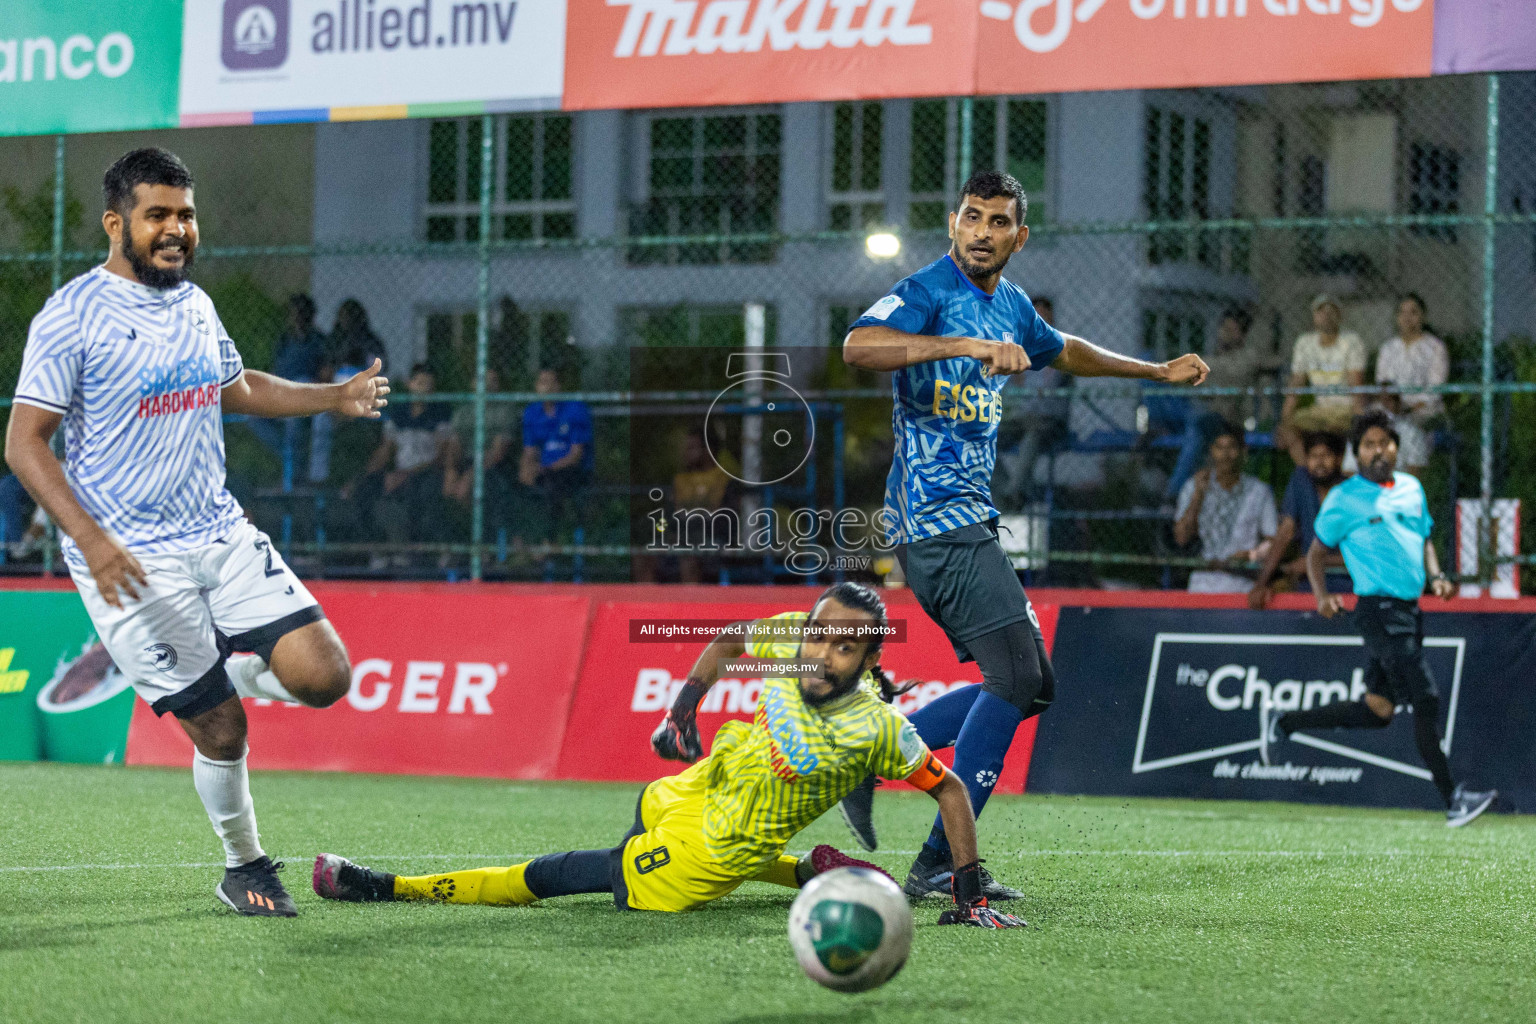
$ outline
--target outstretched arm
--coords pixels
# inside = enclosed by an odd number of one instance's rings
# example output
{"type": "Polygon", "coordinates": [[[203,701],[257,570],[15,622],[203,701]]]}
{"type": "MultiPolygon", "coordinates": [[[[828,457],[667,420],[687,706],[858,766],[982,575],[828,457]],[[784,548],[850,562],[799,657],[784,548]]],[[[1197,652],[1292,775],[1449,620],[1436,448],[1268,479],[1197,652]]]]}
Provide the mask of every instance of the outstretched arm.
{"type": "Polygon", "coordinates": [[[357,418],[378,418],[387,401],[385,397],[390,391],[387,378],[378,375],[383,363],[376,358],[373,365],[343,382],[335,384],[305,384],[293,382],[261,371],[246,370],[223,390],[222,399],[225,412],[271,418],[303,416],[328,413],[357,418]]]}
{"type": "Polygon", "coordinates": [[[1198,385],[1204,381],[1209,371],[1208,365],[1196,354],[1186,354],[1168,362],[1153,363],[1118,355],[1076,336],[1064,335],[1067,344],[1051,365],[1061,371],[1084,377],[1114,377],[1150,380],[1162,383],[1198,385]]]}
{"type": "Polygon", "coordinates": [[[1016,344],[961,337],[946,337],[911,334],[884,326],[855,327],[844,337],[843,354],[845,363],[865,370],[892,371],[920,363],[958,357],[974,358],[986,365],[994,376],[1021,373],[1030,367],[1029,357],[1022,347],[1016,344]]]}
{"type": "Polygon", "coordinates": [[[702,757],[702,746],[697,727],[696,714],[698,705],[719,677],[721,664],[742,656],[746,650],[746,640],[756,622],[734,623],[708,644],[695,663],[669,711],[651,737],[652,750],[664,759],[692,762],[702,757]]]}

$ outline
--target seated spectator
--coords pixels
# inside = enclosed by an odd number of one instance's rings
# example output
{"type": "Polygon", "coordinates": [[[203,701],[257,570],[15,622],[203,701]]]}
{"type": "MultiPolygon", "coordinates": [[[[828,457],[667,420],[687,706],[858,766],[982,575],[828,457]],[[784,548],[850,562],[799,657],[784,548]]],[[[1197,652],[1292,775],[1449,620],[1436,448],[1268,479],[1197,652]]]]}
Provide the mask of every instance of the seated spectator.
{"type": "MultiPolygon", "coordinates": [[[[1177,462],[1168,482],[1166,498],[1173,501],[1199,466],[1215,433],[1225,425],[1246,426],[1249,420],[1256,418],[1256,400],[1251,396],[1220,396],[1193,402],[1186,419],[1182,444],[1177,462]]],[[[1263,354],[1245,344],[1251,320],[1245,312],[1234,308],[1224,312],[1218,324],[1216,349],[1204,387],[1254,387],[1264,384],[1264,374],[1271,368],[1263,354]]]]}
{"type": "MultiPolygon", "coordinates": [[[[543,503],[545,539],[552,538],[558,520],[591,478],[594,464],[592,418],[589,408],[583,402],[547,400],[527,407],[522,417],[523,446],[518,478],[523,485],[536,491],[543,503]]],[[[556,394],[562,389],[556,370],[543,368],[536,378],[535,391],[542,395],[556,394]]],[[[578,522],[581,518],[579,503],[575,508],[578,522]]]]}
{"type": "MultiPolygon", "coordinates": [[[[511,501],[511,472],[515,411],[510,403],[488,401],[485,405],[484,435],[486,444],[484,463],[484,505],[487,522],[506,523],[511,501]]],[[[472,402],[458,405],[453,411],[444,464],[443,494],[448,500],[466,505],[473,500],[473,457],[475,438],[475,408],[472,402]]],[[[502,388],[499,372],[494,367],[486,367],[486,390],[488,394],[500,392],[502,388]]]]}
{"type": "MultiPolygon", "coordinates": [[[[1446,383],[1449,375],[1448,352],[1442,340],[1425,330],[1426,308],[1422,297],[1409,292],[1399,300],[1396,315],[1397,335],[1385,343],[1378,354],[1375,376],[1376,383],[1404,387],[1438,386],[1446,383]]],[[[1385,390],[1380,403],[1393,418],[1393,425],[1400,435],[1399,464],[1401,471],[1417,476],[1426,467],[1433,449],[1432,421],[1444,413],[1442,397],[1437,393],[1403,393],[1385,390]]]]}
{"type": "MultiPolygon", "coordinates": [[[[391,546],[439,539],[439,508],[442,490],[440,474],[448,448],[450,414],[446,404],[405,400],[391,402],[384,412],[384,432],[361,477],[341,489],[343,500],[355,498],[364,509],[371,505],[373,522],[391,546]]],[[[425,363],[414,366],[406,388],[409,395],[420,396],[431,394],[436,381],[425,363]]],[[[397,552],[395,565],[408,565],[409,559],[397,552]]],[[[376,569],[384,566],[377,556],[369,565],[376,569]]]]}
{"type": "Polygon", "coordinates": [[[47,518],[14,474],[0,475],[0,543],[11,558],[24,558],[38,550],[45,536],[47,518]]]}
{"type": "MultiPolygon", "coordinates": [[[[1338,301],[1328,294],[1320,294],[1312,302],[1313,331],[1301,334],[1294,344],[1289,387],[1362,386],[1367,356],[1364,343],[1354,331],[1340,331],[1342,315],[1338,301]]],[[[1310,406],[1298,409],[1298,394],[1285,396],[1276,443],[1287,450],[1297,466],[1306,461],[1302,435],[1308,432],[1325,432],[1347,437],[1353,416],[1365,406],[1360,395],[1317,395],[1310,406]]]]}
{"type": "MultiPolygon", "coordinates": [[[[338,308],[326,353],[316,370],[316,379],[321,382],[333,382],[346,379],[364,369],[377,358],[385,368],[388,362],[384,344],[372,330],[366,310],[356,298],[348,298],[338,308]]],[[[330,479],[332,442],[336,424],[329,414],[319,414],[312,419],[308,479],[313,486],[321,486],[330,479]]]]}
{"type": "MultiPolygon", "coordinates": [[[[1249,606],[1257,610],[1266,607],[1276,588],[1274,583],[1277,572],[1283,576],[1288,589],[1295,590],[1306,575],[1306,556],[1314,536],[1314,525],[1323,500],[1331,489],[1345,478],[1342,469],[1346,445],[1345,439],[1334,434],[1312,433],[1305,436],[1306,462],[1294,469],[1281,503],[1281,518],[1260,572],[1248,596],[1249,606]],[[1296,542],[1297,555],[1288,561],[1283,561],[1291,549],[1292,541],[1296,542]]],[[[1349,581],[1347,575],[1330,573],[1327,578],[1330,592],[1349,593],[1349,581]]],[[[1342,557],[1336,553],[1330,555],[1330,564],[1342,565],[1342,557]]]]}
{"type": "MultiPolygon", "coordinates": [[[[1036,464],[1042,456],[1059,447],[1068,439],[1071,401],[1069,396],[1058,397],[1030,396],[1016,401],[1020,411],[1014,415],[1007,415],[1000,429],[998,468],[994,482],[994,495],[1004,510],[1015,510],[1042,497],[1037,482],[1036,464]]],[[[1028,376],[1018,375],[1010,380],[1010,386],[1026,386],[1032,388],[1056,388],[1071,387],[1075,378],[1049,365],[1033,369],[1028,376]]],[[[1033,299],[1034,309],[1048,325],[1055,326],[1053,301],[1046,296],[1033,299]]]]}
{"type": "Polygon", "coordinates": [[[1264,558],[1277,528],[1275,505],[1271,489],[1255,477],[1242,472],[1246,453],[1244,434],[1240,427],[1228,425],[1220,427],[1209,448],[1209,466],[1196,473],[1180,490],[1173,536],[1180,547],[1189,546],[1198,535],[1201,555],[1209,568],[1191,573],[1188,589],[1193,592],[1218,593],[1245,593],[1252,588],[1253,579],[1239,574],[1243,564],[1264,558]]]}

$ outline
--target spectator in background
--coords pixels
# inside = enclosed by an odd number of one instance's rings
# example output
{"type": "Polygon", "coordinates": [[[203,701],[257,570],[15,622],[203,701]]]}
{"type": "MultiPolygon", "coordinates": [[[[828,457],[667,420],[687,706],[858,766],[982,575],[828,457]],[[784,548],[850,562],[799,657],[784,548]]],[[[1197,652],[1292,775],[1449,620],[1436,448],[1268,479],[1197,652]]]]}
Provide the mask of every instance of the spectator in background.
{"type": "MultiPolygon", "coordinates": [[[[592,419],[590,410],[584,402],[546,400],[527,407],[522,418],[523,448],[519,469],[519,482],[538,493],[544,506],[546,538],[552,537],[558,517],[590,480],[594,464],[592,419]]],[[[555,369],[540,370],[535,383],[535,391],[543,396],[559,393],[562,384],[555,369]]]]}
{"type": "Polygon", "coordinates": [[[366,309],[357,298],[348,298],[341,303],[337,311],[330,340],[330,353],[338,364],[349,364],[355,361],[362,366],[367,366],[376,358],[382,362],[385,370],[389,366],[384,344],[372,330],[366,309]]]}
{"type": "Polygon", "coordinates": [[[316,306],[312,298],[305,293],[295,293],[289,297],[287,308],[287,320],[284,333],[278,342],[273,370],[274,374],[292,381],[310,383],[318,381],[322,365],[327,362],[328,342],[326,336],[315,327],[316,306]]]}
{"type": "MultiPolygon", "coordinates": [[[[994,485],[994,495],[1008,509],[1017,509],[1040,498],[1036,468],[1040,457],[1059,447],[1067,440],[1069,432],[1071,396],[1031,396],[1018,402],[1019,414],[1005,417],[1001,429],[999,466],[1003,471],[994,485]],[[1010,445],[1005,435],[1018,431],[1018,442],[1010,445]]],[[[1009,382],[1033,388],[1070,388],[1075,380],[1072,376],[1049,365],[1032,371],[1028,381],[1021,374],[1009,382]]],[[[1046,296],[1033,299],[1034,309],[1049,326],[1055,326],[1053,301],[1046,296]]]]}
{"type": "MultiPolygon", "coordinates": [[[[1306,574],[1306,556],[1314,536],[1314,525],[1323,500],[1331,489],[1345,478],[1342,469],[1346,447],[1345,439],[1334,434],[1310,433],[1304,439],[1307,461],[1294,469],[1281,503],[1281,517],[1271,545],[1255,583],[1248,595],[1248,603],[1255,611],[1266,607],[1275,589],[1273,583],[1277,572],[1282,573],[1292,590],[1306,574]],[[1293,540],[1297,542],[1299,554],[1281,567],[1293,540]]],[[[1348,576],[1331,574],[1327,578],[1331,592],[1349,592],[1348,576]]],[[[1330,564],[1342,565],[1342,557],[1335,553],[1330,558],[1330,564]]]]}
{"type": "Polygon", "coordinates": [[[1242,428],[1226,424],[1218,430],[1209,448],[1209,466],[1196,473],[1180,491],[1173,534],[1179,547],[1188,547],[1198,535],[1201,556],[1209,568],[1191,573],[1188,589],[1192,592],[1217,593],[1247,593],[1254,581],[1239,573],[1243,563],[1264,559],[1269,551],[1268,540],[1276,534],[1277,524],[1272,489],[1255,477],[1242,472],[1247,450],[1242,428]]]}
{"type": "MultiPolygon", "coordinates": [[[[1376,383],[1401,387],[1439,386],[1446,383],[1449,375],[1448,352],[1442,340],[1425,330],[1426,307],[1421,296],[1410,292],[1400,298],[1396,313],[1397,335],[1386,342],[1378,352],[1375,376],[1376,383]]],[[[1402,472],[1418,476],[1427,465],[1433,448],[1432,421],[1444,413],[1443,397],[1436,393],[1402,393],[1384,389],[1380,404],[1392,417],[1393,425],[1399,434],[1399,467],[1402,472]]]]}
{"type": "MultiPolygon", "coordinates": [[[[485,406],[484,434],[486,445],[484,463],[484,503],[488,522],[506,523],[511,499],[511,454],[514,449],[515,412],[510,403],[488,401],[485,406]]],[[[458,405],[452,413],[444,463],[443,494],[446,499],[467,506],[473,498],[473,457],[475,437],[475,406],[470,402],[458,405]]],[[[488,394],[501,392],[502,385],[499,372],[489,365],[486,369],[486,390],[488,394]]]]}
{"type": "MultiPolygon", "coordinates": [[[[1228,424],[1248,429],[1249,421],[1256,418],[1256,400],[1250,396],[1220,396],[1191,401],[1178,460],[1167,484],[1166,499],[1175,500],[1186,483],[1199,467],[1216,432],[1228,424]]],[[[1233,308],[1225,311],[1218,323],[1215,355],[1210,361],[1210,371],[1204,387],[1254,387],[1264,384],[1263,376],[1271,368],[1262,353],[1246,346],[1246,337],[1251,321],[1246,312],[1233,308]]]]}
{"type": "MultiPolygon", "coordinates": [[[[391,403],[385,411],[383,436],[360,477],[340,490],[343,500],[356,498],[360,506],[372,506],[372,519],[388,543],[395,545],[439,539],[439,516],[442,488],[440,472],[446,458],[451,427],[447,404],[406,400],[391,403]]],[[[426,363],[414,366],[406,386],[410,396],[426,396],[434,390],[435,380],[426,363]]],[[[409,564],[409,558],[397,552],[393,563],[397,565],[409,564]]],[[[369,567],[377,570],[386,564],[376,555],[369,567]]]]}
{"type": "Polygon", "coordinates": [[[673,478],[674,515],[681,520],[680,546],[690,553],[680,554],[678,562],[679,583],[699,583],[703,581],[706,559],[721,546],[732,544],[737,539],[727,535],[734,520],[723,517],[718,521],[711,515],[724,508],[730,477],[711,456],[702,429],[688,431],[681,443],[680,468],[673,478]],[[690,522],[688,513],[696,513],[697,524],[690,522]]]}
{"type": "Polygon", "coordinates": [[[30,552],[30,545],[25,545],[35,505],[28,493],[14,474],[0,475],[0,544],[6,545],[11,557],[22,557],[30,552]]]}
{"type": "MultiPolygon", "coordinates": [[[[1301,334],[1294,344],[1289,387],[1361,386],[1364,382],[1366,351],[1360,336],[1352,331],[1341,331],[1342,309],[1332,296],[1320,293],[1311,304],[1314,331],[1301,334]]],[[[1353,416],[1365,406],[1360,395],[1316,395],[1312,405],[1298,409],[1298,395],[1285,396],[1276,443],[1287,450],[1297,466],[1306,461],[1302,435],[1308,432],[1325,432],[1347,437],[1353,416]]]]}

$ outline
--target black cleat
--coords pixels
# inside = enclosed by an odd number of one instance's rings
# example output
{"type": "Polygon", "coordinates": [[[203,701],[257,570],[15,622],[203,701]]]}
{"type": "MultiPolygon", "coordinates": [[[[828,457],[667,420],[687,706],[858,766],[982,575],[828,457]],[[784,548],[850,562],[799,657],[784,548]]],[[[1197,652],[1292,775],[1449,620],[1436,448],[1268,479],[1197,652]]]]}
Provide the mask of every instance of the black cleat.
{"type": "Polygon", "coordinates": [[[294,917],[297,913],[294,903],[279,879],[277,872],[285,866],[282,862],[274,862],[265,855],[257,860],[237,867],[227,868],[224,878],[215,891],[218,898],[237,913],[249,916],[294,917]]]}
{"type": "Polygon", "coordinates": [[[1447,826],[1452,828],[1464,826],[1480,815],[1490,807],[1498,795],[1497,790],[1481,791],[1470,791],[1463,785],[1458,785],[1453,794],[1451,807],[1447,810],[1447,826]]]}
{"type": "Polygon", "coordinates": [[[322,898],[355,902],[394,901],[395,875],[358,865],[338,855],[323,853],[316,858],[312,879],[313,890],[322,898]]]}
{"type": "Polygon", "coordinates": [[[902,891],[911,899],[939,898],[952,899],[952,869],[947,862],[930,866],[914,863],[902,891]]]}
{"type": "Polygon", "coordinates": [[[867,851],[875,851],[879,845],[872,817],[874,792],[879,780],[871,773],[839,802],[839,809],[844,821],[861,847],[867,851]]]}
{"type": "MultiPolygon", "coordinates": [[[[939,898],[952,899],[952,868],[947,862],[930,867],[914,863],[902,891],[911,899],[939,898]]],[[[989,901],[1006,901],[1022,899],[1025,893],[998,881],[982,866],[980,873],[983,896],[989,901]]]]}

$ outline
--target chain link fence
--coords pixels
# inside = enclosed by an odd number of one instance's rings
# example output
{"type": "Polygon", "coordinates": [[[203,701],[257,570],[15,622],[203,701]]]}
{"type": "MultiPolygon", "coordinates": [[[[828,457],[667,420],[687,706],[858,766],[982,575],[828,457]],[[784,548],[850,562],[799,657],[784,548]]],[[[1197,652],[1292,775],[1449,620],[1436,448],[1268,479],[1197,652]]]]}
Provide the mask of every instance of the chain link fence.
{"type": "MultiPolygon", "coordinates": [[[[1030,373],[1007,386],[994,489],[1017,563],[1038,584],[1179,587],[1213,571],[1251,587],[1309,430],[1338,431],[1356,409],[1385,404],[1406,438],[1401,460],[1424,479],[1446,560],[1482,582],[1529,557],[1519,514],[1456,512],[1457,498],[1520,498],[1536,486],[1536,131],[1536,74],[1156,92],[838,103],[669,111],[507,114],[441,120],[229,128],[0,141],[0,392],[12,394],[30,321],[54,287],[103,258],[95,180],[117,153],[148,142],[178,151],[197,174],[202,241],[194,269],[249,366],[308,381],[337,379],[381,358],[396,390],[386,421],[227,422],[229,484],[250,513],[307,573],[550,579],[762,580],[899,573],[871,527],[892,458],[889,381],[843,365],[838,347],[849,325],[896,280],[942,255],[958,184],[974,169],[1006,169],[1028,190],[1029,243],[1007,268],[1063,330],[1123,353],[1158,359],[1199,351],[1216,370],[1198,398],[1165,388],[1030,373]],[[1203,483],[1221,425],[1240,427],[1242,486],[1203,483]],[[685,545],[687,525],[720,510],[723,534],[685,545]],[[809,453],[782,478],[766,481],[767,466],[805,440],[809,453]],[[1268,488],[1269,516],[1233,497],[1249,486],[1268,488]],[[834,520],[842,511],[864,517],[851,537],[834,520]],[[1203,487],[1193,533],[1178,522],[1203,487]]],[[[55,570],[52,539],[27,536],[29,506],[0,484],[5,571],[55,570]]],[[[1296,586],[1294,550],[1281,559],[1276,584],[1296,586]]]]}

